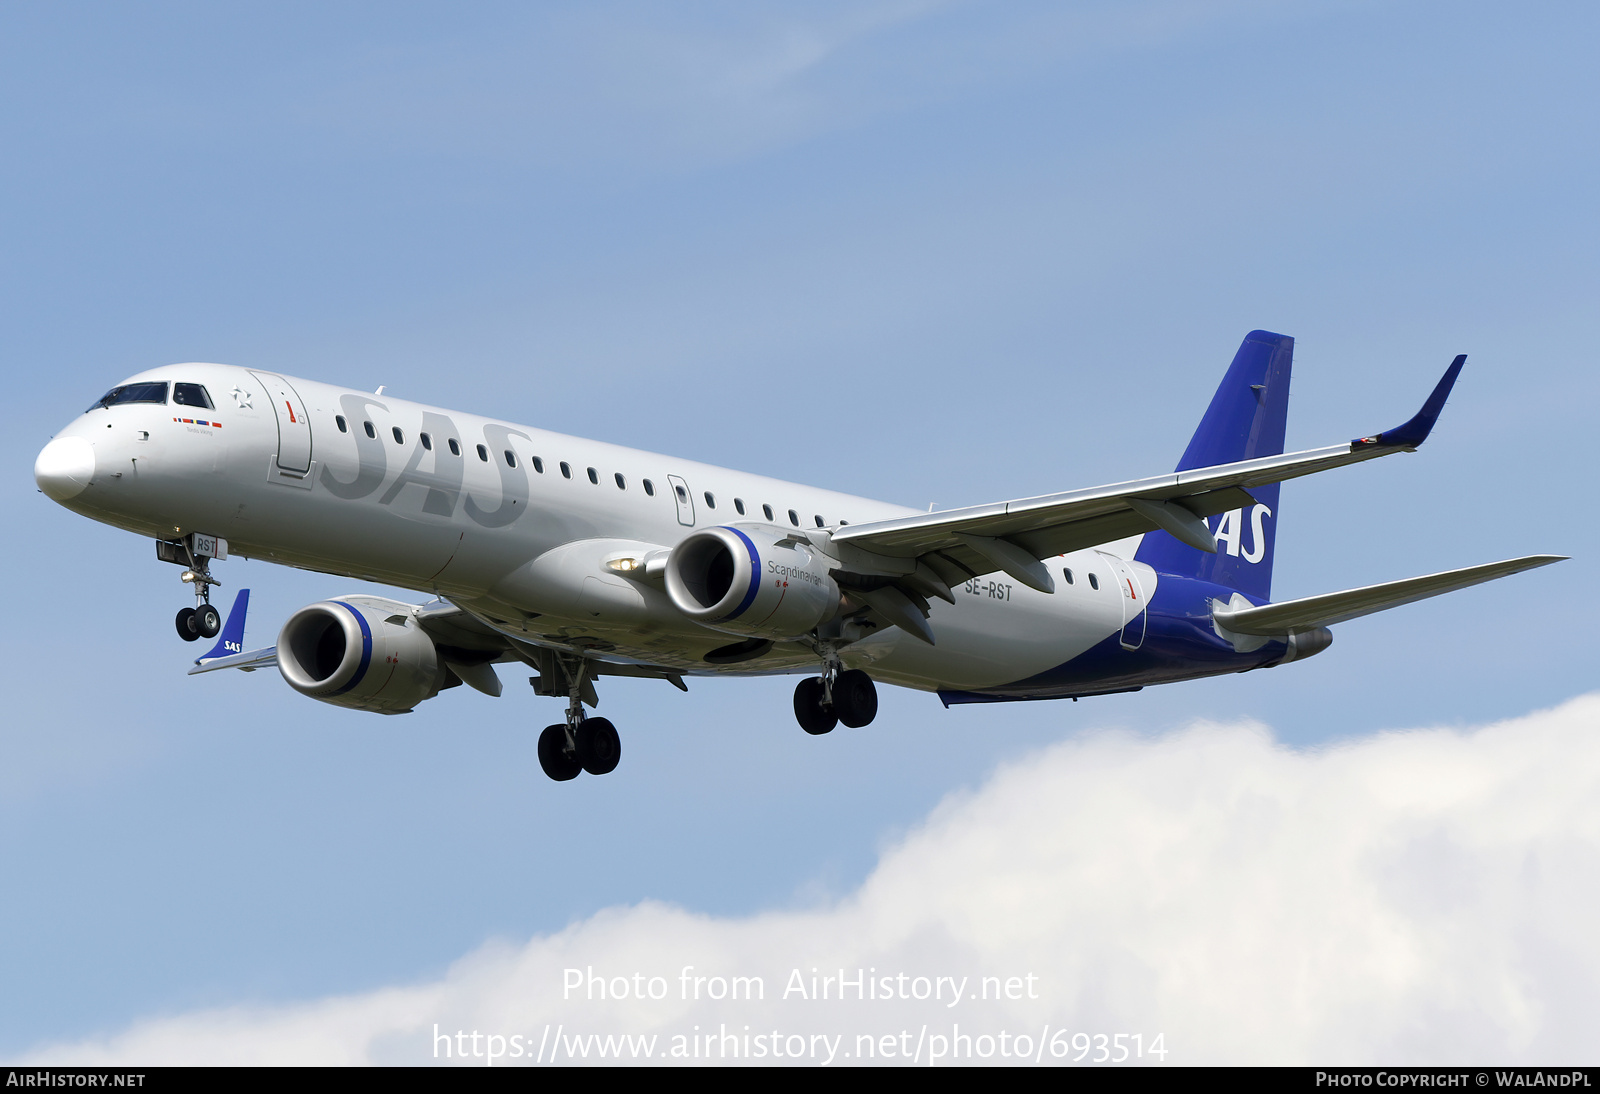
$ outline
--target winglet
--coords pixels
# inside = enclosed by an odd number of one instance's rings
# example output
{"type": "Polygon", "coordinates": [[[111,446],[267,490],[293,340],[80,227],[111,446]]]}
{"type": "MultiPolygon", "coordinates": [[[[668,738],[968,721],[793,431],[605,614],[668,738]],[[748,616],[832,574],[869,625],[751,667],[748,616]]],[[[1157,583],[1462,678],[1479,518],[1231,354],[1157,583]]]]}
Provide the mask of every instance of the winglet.
{"type": "Polygon", "coordinates": [[[246,617],[249,597],[249,589],[241,589],[222,629],[217,643],[210,651],[195,661],[196,665],[219,658],[242,652],[246,617]]]}
{"type": "Polygon", "coordinates": [[[1438,418],[1441,411],[1466,360],[1466,354],[1457,355],[1419,412],[1410,420],[1398,427],[1374,436],[1355,439],[1351,443],[1353,448],[1376,446],[1410,448],[1414,449],[1425,441],[1438,418]]]}

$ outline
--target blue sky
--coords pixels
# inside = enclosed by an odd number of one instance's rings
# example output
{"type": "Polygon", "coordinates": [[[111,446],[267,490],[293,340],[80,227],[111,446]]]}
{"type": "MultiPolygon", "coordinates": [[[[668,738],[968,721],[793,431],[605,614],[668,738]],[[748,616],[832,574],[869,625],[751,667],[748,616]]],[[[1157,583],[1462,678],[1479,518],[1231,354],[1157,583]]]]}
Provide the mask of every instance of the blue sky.
{"type": "MultiPolygon", "coordinates": [[[[1,1051],[111,1034],[141,1019],[211,1007],[280,1004],[427,980],[490,939],[528,940],[615,905],[655,899],[719,917],[830,905],[950,793],[978,788],[997,766],[1110,726],[1158,739],[1194,717],[1259,720],[1287,745],[1322,748],[1404,726],[1484,724],[1562,702],[1596,687],[1587,611],[1599,592],[1590,560],[1596,398],[1595,11],[1584,4],[1205,4],[427,5],[13,5],[0,12],[0,343],[9,389],[2,486],[13,624],[0,639],[13,674],[0,746],[1,1051]],[[1332,650],[1300,666],[1086,702],[942,710],[931,696],[888,692],[872,729],[814,741],[793,726],[786,681],[610,684],[602,699],[628,750],[618,774],[555,787],[539,773],[532,746],[559,706],[511,687],[500,701],[457,690],[397,720],[345,712],[297,697],[271,673],[191,679],[169,620],[184,591],[144,542],[73,516],[34,491],[32,459],[53,433],[122,376],[171,361],[212,360],[278,370],[915,505],[951,507],[1168,471],[1244,332],[1260,326],[1298,338],[1289,446],[1330,444],[1407,418],[1456,352],[1471,356],[1439,429],[1423,451],[1286,486],[1275,592],[1285,598],[1533,552],[1573,554],[1573,562],[1340,627],[1332,650]]],[[[232,559],[218,576],[253,589],[251,640],[265,645],[288,612],[351,583],[232,559]]]]}

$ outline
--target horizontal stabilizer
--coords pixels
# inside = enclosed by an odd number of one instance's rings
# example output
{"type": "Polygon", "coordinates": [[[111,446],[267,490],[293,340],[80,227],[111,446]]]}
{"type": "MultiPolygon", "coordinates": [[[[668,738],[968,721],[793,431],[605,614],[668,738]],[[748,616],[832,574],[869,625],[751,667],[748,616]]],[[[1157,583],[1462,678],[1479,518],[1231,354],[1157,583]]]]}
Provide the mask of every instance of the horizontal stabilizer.
{"type": "Polygon", "coordinates": [[[222,657],[203,659],[187,672],[191,675],[223,669],[235,668],[250,671],[278,664],[276,646],[250,651],[222,657]]]}
{"type": "Polygon", "coordinates": [[[1225,630],[1239,634],[1282,636],[1316,627],[1323,627],[1564,560],[1566,556],[1536,555],[1411,578],[1355,589],[1234,611],[1221,608],[1214,613],[1215,621],[1225,630]]]}

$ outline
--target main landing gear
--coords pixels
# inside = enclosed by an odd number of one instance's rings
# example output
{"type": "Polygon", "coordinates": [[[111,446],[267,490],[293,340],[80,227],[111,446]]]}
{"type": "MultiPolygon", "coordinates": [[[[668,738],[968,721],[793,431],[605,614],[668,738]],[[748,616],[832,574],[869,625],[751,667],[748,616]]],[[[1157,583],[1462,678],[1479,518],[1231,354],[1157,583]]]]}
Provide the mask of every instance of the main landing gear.
{"type": "Polygon", "coordinates": [[[825,655],[825,675],[803,680],[797,685],[794,696],[794,710],[797,721],[806,732],[815,735],[829,733],[839,722],[851,728],[864,727],[872,722],[877,712],[878,703],[875,685],[866,672],[858,669],[846,670],[831,652],[825,655]]]}
{"type": "Polygon", "coordinates": [[[620,760],[621,750],[620,737],[612,723],[604,717],[585,717],[575,727],[569,723],[552,724],[543,730],[538,741],[538,758],[544,773],[554,781],[567,781],[585,772],[595,775],[607,774],[614,770],[620,760]]]}
{"type": "MultiPolygon", "coordinates": [[[[584,772],[594,775],[608,774],[618,766],[621,754],[620,736],[612,723],[606,717],[586,717],[583,708],[587,662],[581,657],[563,658],[556,662],[568,681],[569,701],[566,722],[547,726],[540,735],[537,748],[539,762],[545,774],[554,781],[569,781],[584,772]]],[[[592,687],[588,693],[593,700],[592,687]]]]}
{"type": "Polygon", "coordinates": [[[222,619],[219,612],[209,601],[210,588],[221,584],[210,575],[209,564],[214,557],[225,557],[225,542],[214,537],[193,533],[178,542],[157,542],[157,554],[162,560],[188,565],[180,580],[193,585],[196,601],[195,608],[183,608],[176,614],[175,625],[178,635],[185,641],[214,638],[222,630],[222,619]]]}

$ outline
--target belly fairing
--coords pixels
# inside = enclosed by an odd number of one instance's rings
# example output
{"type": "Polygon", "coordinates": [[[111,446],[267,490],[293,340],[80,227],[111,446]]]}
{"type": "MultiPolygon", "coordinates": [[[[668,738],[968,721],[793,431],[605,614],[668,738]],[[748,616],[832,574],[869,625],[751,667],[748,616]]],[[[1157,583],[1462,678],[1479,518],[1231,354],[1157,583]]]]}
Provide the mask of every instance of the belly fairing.
{"type": "Polygon", "coordinates": [[[1061,698],[1137,689],[1145,686],[1257,668],[1278,661],[1286,651],[1285,644],[1275,640],[1244,654],[1216,633],[1211,616],[1211,600],[1227,601],[1235,591],[1197,580],[1164,574],[1151,600],[1144,642],[1134,651],[1123,647],[1120,633],[1111,633],[1084,651],[1048,669],[995,687],[941,690],[941,697],[948,703],[1061,698]]]}

